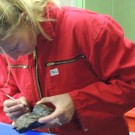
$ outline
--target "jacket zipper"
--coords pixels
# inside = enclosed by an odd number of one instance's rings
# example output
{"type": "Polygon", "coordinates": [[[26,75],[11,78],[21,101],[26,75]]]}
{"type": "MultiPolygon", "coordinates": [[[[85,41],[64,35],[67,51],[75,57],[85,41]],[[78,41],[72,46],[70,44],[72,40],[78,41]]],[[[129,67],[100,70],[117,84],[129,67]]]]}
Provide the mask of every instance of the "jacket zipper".
{"type": "Polygon", "coordinates": [[[38,70],[38,56],[37,55],[36,48],[33,53],[33,57],[35,61],[35,71],[36,83],[37,85],[40,98],[41,100],[43,97],[42,92],[39,79],[38,70]]]}
{"type": "Polygon", "coordinates": [[[63,60],[59,61],[49,62],[46,64],[46,67],[50,67],[51,66],[63,64],[70,63],[74,62],[82,58],[85,58],[85,55],[80,55],[76,57],[68,60],[63,60]]]}
{"type": "Polygon", "coordinates": [[[28,65],[10,65],[7,67],[12,68],[21,68],[25,69],[29,67],[28,65]]]}
{"type": "MultiPolygon", "coordinates": [[[[37,85],[40,98],[41,100],[43,97],[42,92],[39,80],[38,69],[38,58],[36,48],[33,53],[33,57],[35,60],[35,71],[36,81],[37,85]]],[[[50,127],[49,129],[48,127],[48,132],[51,133],[50,127]]]]}

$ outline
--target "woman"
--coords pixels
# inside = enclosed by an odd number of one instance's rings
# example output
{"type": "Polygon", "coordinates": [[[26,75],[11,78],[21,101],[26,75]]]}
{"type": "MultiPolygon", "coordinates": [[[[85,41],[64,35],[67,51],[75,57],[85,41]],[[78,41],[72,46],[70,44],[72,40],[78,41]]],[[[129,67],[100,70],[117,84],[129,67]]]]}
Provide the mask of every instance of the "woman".
{"type": "Polygon", "coordinates": [[[51,103],[55,108],[54,112],[47,116],[39,119],[38,121],[45,124],[43,128],[47,133],[48,127],[51,133],[66,135],[109,135],[128,135],[128,128],[123,116],[123,114],[135,105],[135,76],[134,72],[135,68],[135,47],[133,43],[124,37],[121,27],[110,17],[85,10],[68,7],[59,7],[55,1],[39,0],[2,0],[0,3],[0,47],[2,48],[0,60],[0,82],[1,94],[0,121],[3,122],[10,123],[23,114],[29,112],[35,104],[47,103],[51,103]],[[14,98],[14,101],[7,98],[2,90],[14,98]],[[8,64],[7,63],[3,54],[2,56],[3,51],[7,54],[8,64]],[[10,72],[9,82],[5,85],[10,72]]]}

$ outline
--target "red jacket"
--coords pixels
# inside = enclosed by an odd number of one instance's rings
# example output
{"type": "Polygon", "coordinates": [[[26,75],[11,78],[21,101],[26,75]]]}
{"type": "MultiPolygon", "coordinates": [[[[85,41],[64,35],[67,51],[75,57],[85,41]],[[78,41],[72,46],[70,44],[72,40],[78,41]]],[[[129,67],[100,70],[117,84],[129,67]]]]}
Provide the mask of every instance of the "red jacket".
{"type": "MultiPolygon", "coordinates": [[[[128,135],[128,131],[127,126],[123,117],[123,114],[135,105],[135,48],[134,44],[124,37],[122,29],[120,27],[111,17],[94,13],[90,11],[65,7],[67,8],[58,9],[52,8],[48,13],[48,17],[52,18],[56,18],[56,22],[43,23],[42,25],[45,31],[50,35],[53,40],[49,41],[41,35],[38,35],[37,55],[30,55],[21,57],[16,61],[12,61],[9,57],[11,71],[11,75],[9,85],[6,89],[7,93],[16,98],[24,95],[33,107],[36,102],[40,100],[40,93],[42,97],[46,97],[65,93],[69,93],[75,106],[76,112],[71,122],[60,127],[52,130],[52,133],[55,133],[65,135],[128,135]],[[35,65],[38,66],[38,71],[35,65]]],[[[7,65],[3,56],[0,56],[0,88],[2,89],[7,78],[7,65]]],[[[2,92],[0,95],[1,104],[0,109],[0,121],[5,122],[10,122],[9,120],[2,111],[2,104],[6,97],[2,92]]]]}

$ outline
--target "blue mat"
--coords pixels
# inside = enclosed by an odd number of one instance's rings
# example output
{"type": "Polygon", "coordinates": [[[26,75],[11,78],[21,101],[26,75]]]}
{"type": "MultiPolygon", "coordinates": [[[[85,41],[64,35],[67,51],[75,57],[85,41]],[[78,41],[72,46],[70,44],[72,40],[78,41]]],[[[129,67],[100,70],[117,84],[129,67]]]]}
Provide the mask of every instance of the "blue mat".
{"type": "Polygon", "coordinates": [[[53,134],[52,134],[40,132],[33,131],[31,130],[24,133],[19,133],[14,129],[13,129],[12,125],[7,124],[3,123],[0,122],[0,134],[3,135],[55,135],[53,134]]]}

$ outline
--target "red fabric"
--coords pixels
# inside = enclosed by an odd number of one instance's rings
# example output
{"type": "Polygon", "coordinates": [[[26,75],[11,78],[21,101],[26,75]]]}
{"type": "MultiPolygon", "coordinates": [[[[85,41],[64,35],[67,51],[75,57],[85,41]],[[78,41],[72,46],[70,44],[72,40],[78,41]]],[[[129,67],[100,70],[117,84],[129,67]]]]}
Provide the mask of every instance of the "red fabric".
{"type": "MultiPolygon", "coordinates": [[[[135,105],[135,73],[134,75],[135,67],[135,48],[134,44],[124,37],[123,32],[119,25],[109,16],[101,15],[85,10],[81,10],[73,8],[64,8],[55,10],[52,7],[52,11],[49,10],[50,18],[56,18],[56,22],[46,23],[42,24],[46,33],[50,34],[53,40],[49,41],[40,35],[38,37],[38,43],[37,48],[39,67],[39,75],[42,92],[44,97],[56,95],[58,94],[69,93],[72,99],[76,109],[75,115],[71,122],[58,128],[52,130],[53,133],[68,135],[128,135],[128,129],[123,117],[123,114],[135,105]],[[49,62],[63,61],[73,59],[80,55],[84,55],[86,58],[81,58],[75,61],[48,67],[45,66],[49,62]],[[50,70],[58,69],[59,74],[51,77],[50,70]]],[[[17,92],[25,96],[32,106],[39,100],[39,95],[36,83],[34,70],[35,61],[32,55],[21,57],[15,62],[10,60],[11,65],[28,65],[27,69],[19,68],[11,68],[11,76],[8,94],[13,95],[17,92]]],[[[4,87],[2,81],[6,79],[7,68],[5,64],[3,64],[3,59],[1,56],[0,69],[1,76],[0,79],[0,88],[4,87]]],[[[8,122],[0,109],[0,121],[8,122]]],[[[1,107],[5,96],[1,93],[1,107]]],[[[16,98],[21,96],[17,94],[16,98]]]]}

